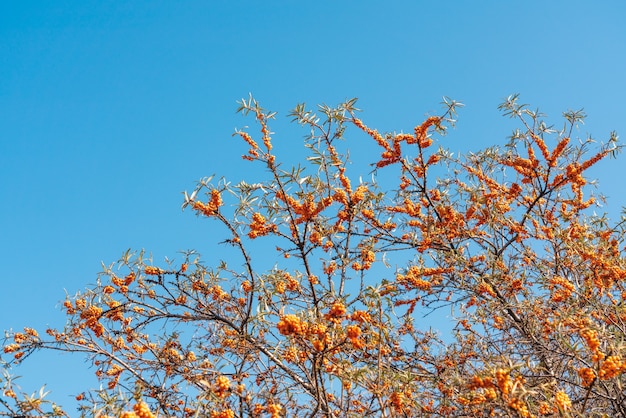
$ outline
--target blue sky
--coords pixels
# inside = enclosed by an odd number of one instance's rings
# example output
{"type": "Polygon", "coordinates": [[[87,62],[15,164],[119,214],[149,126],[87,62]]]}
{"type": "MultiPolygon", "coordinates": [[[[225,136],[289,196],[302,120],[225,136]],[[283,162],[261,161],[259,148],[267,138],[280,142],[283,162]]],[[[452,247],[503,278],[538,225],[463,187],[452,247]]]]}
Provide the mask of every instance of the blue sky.
{"type": "MultiPolygon", "coordinates": [[[[0,250],[3,290],[0,294],[0,329],[62,324],[57,302],[94,281],[102,263],[114,263],[127,248],[152,252],[156,261],[193,247],[201,252],[208,263],[218,260],[210,224],[180,210],[183,190],[192,190],[197,179],[213,174],[239,181],[250,167],[239,158],[246,148],[231,137],[233,129],[253,122],[235,114],[236,101],[251,92],[267,108],[280,112],[273,131],[293,134],[288,146],[299,150],[301,134],[281,118],[298,102],[333,104],[357,96],[365,123],[383,130],[409,130],[429,113],[438,113],[442,95],[464,102],[456,129],[449,137],[451,149],[471,150],[504,143],[511,126],[495,107],[509,94],[520,93],[523,101],[544,110],[556,124],[563,110],[584,108],[589,118],[578,134],[607,140],[611,131],[626,132],[623,98],[626,92],[626,3],[619,0],[598,2],[580,1],[336,1],[298,2],[278,1],[7,1],[0,4],[0,250]]],[[[47,382],[63,402],[73,388],[65,375],[60,384],[48,375],[72,363],[72,376],[85,381],[81,360],[39,356],[22,369],[24,388],[47,382]]],[[[622,177],[625,173],[623,156],[592,171],[609,200],[608,210],[615,217],[626,203],[622,177]]],[[[299,154],[287,147],[282,155],[299,154]]]]}

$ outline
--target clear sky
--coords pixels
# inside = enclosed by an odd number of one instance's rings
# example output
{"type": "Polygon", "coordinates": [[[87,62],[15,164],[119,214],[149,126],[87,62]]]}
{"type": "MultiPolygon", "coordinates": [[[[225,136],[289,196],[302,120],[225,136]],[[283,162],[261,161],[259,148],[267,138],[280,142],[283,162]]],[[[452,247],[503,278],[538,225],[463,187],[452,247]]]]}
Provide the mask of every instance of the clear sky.
{"type": "MultiPolygon", "coordinates": [[[[213,174],[239,180],[249,166],[239,157],[246,149],[230,136],[234,129],[253,122],[235,114],[236,101],[251,92],[266,108],[280,112],[273,131],[291,132],[284,115],[298,102],[334,104],[356,96],[365,122],[381,130],[409,130],[429,113],[437,114],[442,95],[464,102],[456,129],[449,137],[451,149],[475,150],[505,142],[511,126],[495,109],[505,96],[519,92],[523,101],[544,111],[559,125],[561,111],[584,108],[589,118],[578,134],[606,140],[613,129],[626,136],[626,24],[626,3],[621,0],[589,1],[365,1],[204,1],[138,0],[125,2],[84,0],[22,1],[7,0],[0,3],[0,279],[0,329],[62,324],[58,301],[95,281],[102,263],[114,263],[126,249],[147,249],[158,262],[190,247],[199,250],[210,264],[220,255],[206,252],[214,241],[210,224],[180,210],[183,190],[192,190],[197,179],[213,174]]],[[[95,384],[81,369],[82,359],[39,355],[19,372],[27,389],[47,382],[62,403],[82,383],[95,384]]],[[[615,216],[626,203],[624,182],[626,154],[593,170],[615,216]]],[[[299,149],[301,132],[294,134],[289,146],[299,149]]]]}

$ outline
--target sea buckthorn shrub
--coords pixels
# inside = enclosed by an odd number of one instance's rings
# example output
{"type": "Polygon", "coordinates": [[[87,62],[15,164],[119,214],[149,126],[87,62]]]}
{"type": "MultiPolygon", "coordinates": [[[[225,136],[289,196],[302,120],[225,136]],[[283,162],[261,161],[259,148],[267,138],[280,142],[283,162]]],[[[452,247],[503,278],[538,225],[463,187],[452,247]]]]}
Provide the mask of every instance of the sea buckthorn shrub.
{"type": "MultiPolygon", "coordinates": [[[[183,207],[214,223],[214,234],[223,245],[222,263],[206,266],[195,251],[186,252],[179,261],[155,263],[141,253],[128,253],[101,274],[96,284],[62,302],[68,321],[64,329],[25,330],[6,333],[3,358],[9,368],[39,350],[58,350],[86,354],[103,386],[77,395],[84,416],[294,417],[431,416],[626,416],[624,332],[626,328],[624,226],[597,215],[602,196],[589,187],[588,169],[621,149],[614,134],[599,146],[590,138],[576,138],[576,128],[584,116],[579,112],[565,112],[563,129],[556,130],[512,95],[500,107],[518,125],[506,144],[462,155],[447,151],[445,133],[454,123],[459,103],[445,98],[442,114],[429,116],[408,132],[381,133],[359,118],[355,100],[311,110],[300,104],[288,115],[305,129],[306,159],[290,165],[280,157],[270,126],[276,114],[263,110],[252,97],[241,101],[240,113],[256,120],[259,130],[235,131],[246,148],[243,159],[259,168],[251,178],[234,183],[201,179],[192,194],[185,193],[183,207]],[[349,149],[371,150],[371,161],[349,161],[349,149]]],[[[22,394],[8,373],[1,380],[3,414],[63,416],[66,412],[39,396],[22,394]]]]}

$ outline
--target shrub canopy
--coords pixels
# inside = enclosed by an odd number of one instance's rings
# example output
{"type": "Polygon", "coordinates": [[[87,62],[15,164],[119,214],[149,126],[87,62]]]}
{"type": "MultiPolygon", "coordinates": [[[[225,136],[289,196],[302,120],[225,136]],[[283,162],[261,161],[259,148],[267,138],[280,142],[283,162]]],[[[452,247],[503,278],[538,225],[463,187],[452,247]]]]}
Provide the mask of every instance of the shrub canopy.
{"type": "MultiPolygon", "coordinates": [[[[224,262],[207,267],[195,251],[186,252],[180,262],[154,263],[142,253],[128,253],[99,276],[96,284],[64,301],[66,328],[7,332],[4,348],[7,369],[37,350],[62,350],[87,355],[104,386],[77,394],[84,416],[334,417],[393,416],[563,416],[590,415],[626,416],[624,338],[626,325],[625,290],[624,221],[614,224],[590,210],[603,198],[588,188],[587,169],[621,149],[614,134],[601,146],[588,139],[571,138],[583,117],[582,112],[565,112],[563,128],[554,129],[512,95],[500,106],[504,114],[516,120],[517,127],[506,144],[461,156],[448,151],[442,138],[454,121],[459,103],[445,98],[442,114],[428,117],[410,133],[380,133],[357,117],[356,99],[334,107],[320,106],[314,111],[300,104],[288,115],[306,130],[306,159],[292,166],[274,154],[270,123],[276,114],[263,110],[252,97],[241,101],[240,112],[255,119],[261,132],[235,131],[249,148],[243,158],[266,169],[251,182],[202,179],[191,193],[186,193],[182,207],[223,226],[215,232],[224,246],[224,262]],[[347,151],[361,135],[381,154],[370,166],[350,165],[347,151]]],[[[63,416],[63,410],[40,396],[23,394],[8,374],[2,379],[4,414],[63,416]]]]}

